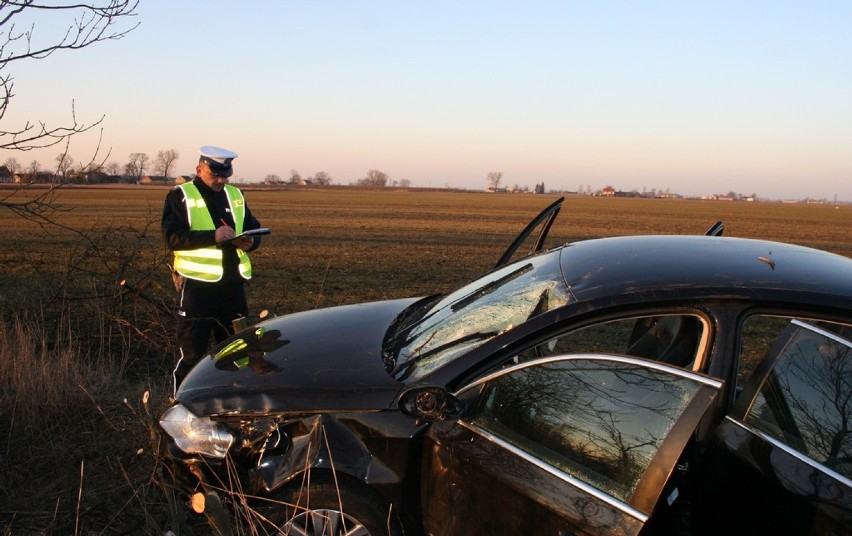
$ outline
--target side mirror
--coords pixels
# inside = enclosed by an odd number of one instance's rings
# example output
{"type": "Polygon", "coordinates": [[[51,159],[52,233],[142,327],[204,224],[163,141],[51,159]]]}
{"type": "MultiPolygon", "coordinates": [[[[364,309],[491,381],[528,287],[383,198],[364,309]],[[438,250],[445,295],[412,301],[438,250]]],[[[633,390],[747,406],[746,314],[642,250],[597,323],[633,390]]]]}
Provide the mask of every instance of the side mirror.
{"type": "Polygon", "coordinates": [[[456,420],[461,417],[464,409],[464,403],[442,387],[415,387],[403,393],[399,400],[399,409],[405,414],[423,421],[433,422],[438,421],[456,420]]]}

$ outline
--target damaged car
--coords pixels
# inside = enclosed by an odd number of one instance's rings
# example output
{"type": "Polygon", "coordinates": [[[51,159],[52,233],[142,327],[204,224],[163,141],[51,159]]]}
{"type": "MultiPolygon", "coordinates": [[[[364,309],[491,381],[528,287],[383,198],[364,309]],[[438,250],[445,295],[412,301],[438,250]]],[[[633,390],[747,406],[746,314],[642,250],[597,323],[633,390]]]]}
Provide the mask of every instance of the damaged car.
{"type": "Polygon", "coordinates": [[[223,535],[238,526],[267,534],[465,535],[470,534],[852,534],[852,258],[796,245],[723,236],[721,223],[695,236],[631,236],[583,240],[545,250],[543,242],[562,204],[561,198],[532,220],[491,271],[447,294],[319,309],[268,319],[219,344],[190,372],[160,420],[167,442],[164,455],[182,502],[204,513],[223,535]],[[534,240],[533,253],[517,259],[519,246],[534,240]]]}

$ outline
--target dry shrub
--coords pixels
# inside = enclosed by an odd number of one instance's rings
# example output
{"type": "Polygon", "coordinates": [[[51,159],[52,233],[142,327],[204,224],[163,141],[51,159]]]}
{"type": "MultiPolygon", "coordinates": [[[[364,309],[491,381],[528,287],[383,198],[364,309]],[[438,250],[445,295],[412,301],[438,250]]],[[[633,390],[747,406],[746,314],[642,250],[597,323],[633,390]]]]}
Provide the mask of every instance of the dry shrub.
{"type": "Polygon", "coordinates": [[[153,480],[156,463],[156,445],[150,444],[151,413],[158,414],[167,398],[162,389],[154,387],[158,407],[150,411],[124,401],[126,393],[140,393],[144,390],[121,376],[117,367],[103,359],[95,359],[81,351],[65,315],[55,330],[46,330],[43,318],[16,315],[0,320],[0,428],[4,432],[0,449],[0,530],[5,534],[70,534],[94,531],[101,534],[145,534],[159,531],[154,527],[164,526],[167,515],[153,480]]]}
{"type": "Polygon", "coordinates": [[[5,365],[0,368],[0,389],[2,389],[4,409],[11,409],[13,416],[27,421],[80,406],[86,399],[79,386],[89,378],[109,382],[115,379],[107,367],[100,366],[84,359],[79,359],[79,350],[71,334],[66,316],[62,318],[55,333],[46,333],[43,318],[29,318],[15,315],[10,319],[4,319],[0,324],[0,359],[5,365]]]}

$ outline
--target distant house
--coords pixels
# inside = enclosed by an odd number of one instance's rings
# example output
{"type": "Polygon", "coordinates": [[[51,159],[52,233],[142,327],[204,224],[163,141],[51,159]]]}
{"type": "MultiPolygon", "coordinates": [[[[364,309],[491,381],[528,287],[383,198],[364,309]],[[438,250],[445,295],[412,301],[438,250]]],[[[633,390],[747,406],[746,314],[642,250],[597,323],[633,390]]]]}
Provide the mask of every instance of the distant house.
{"type": "Polygon", "coordinates": [[[39,172],[34,175],[29,172],[16,174],[12,177],[12,181],[16,184],[27,184],[46,183],[50,183],[54,181],[54,174],[49,172],[39,172]]]}
{"type": "Polygon", "coordinates": [[[601,195],[610,197],[615,196],[616,192],[615,188],[614,188],[610,186],[605,186],[601,191],[601,195]]]}
{"type": "Polygon", "coordinates": [[[76,176],[72,182],[78,183],[101,184],[113,182],[117,182],[116,178],[111,176],[106,173],[99,171],[93,171],[76,176]]]}
{"type": "Polygon", "coordinates": [[[640,197],[640,196],[639,192],[635,191],[623,191],[619,190],[614,193],[614,197],[640,197]]]}
{"type": "Polygon", "coordinates": [[[173,179],[168,177],[158,176],[145,176],[140,179],[140,184],[149,185],[170,185],[174,183],[173,179]]]}

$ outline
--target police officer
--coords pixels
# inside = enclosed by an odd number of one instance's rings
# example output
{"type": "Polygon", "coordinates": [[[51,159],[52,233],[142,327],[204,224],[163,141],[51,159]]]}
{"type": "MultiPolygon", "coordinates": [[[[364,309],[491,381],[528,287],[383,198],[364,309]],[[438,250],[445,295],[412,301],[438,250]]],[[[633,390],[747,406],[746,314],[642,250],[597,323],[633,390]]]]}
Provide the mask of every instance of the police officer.
{"type": "Polygon", "coordinates": [[[260,245],[260,237],[234,237],[244,231],[260,228],[260,223],[251,213],[241,191],[226,182],[233,172],[232,163],[237,154],[228,150],[211,146],[200,147],[200,156],[194,180],[175,187],[166,195],[161,224],[166,245],[174,254],[173,273],[180,296],[176,326],[177,360],[174,372],[175,391],[188,372],[207,351],[211,334],[217,343],[232,334],[233,321],[248,314],[244,284],[253,275],[248,253],[260,245]]]}

